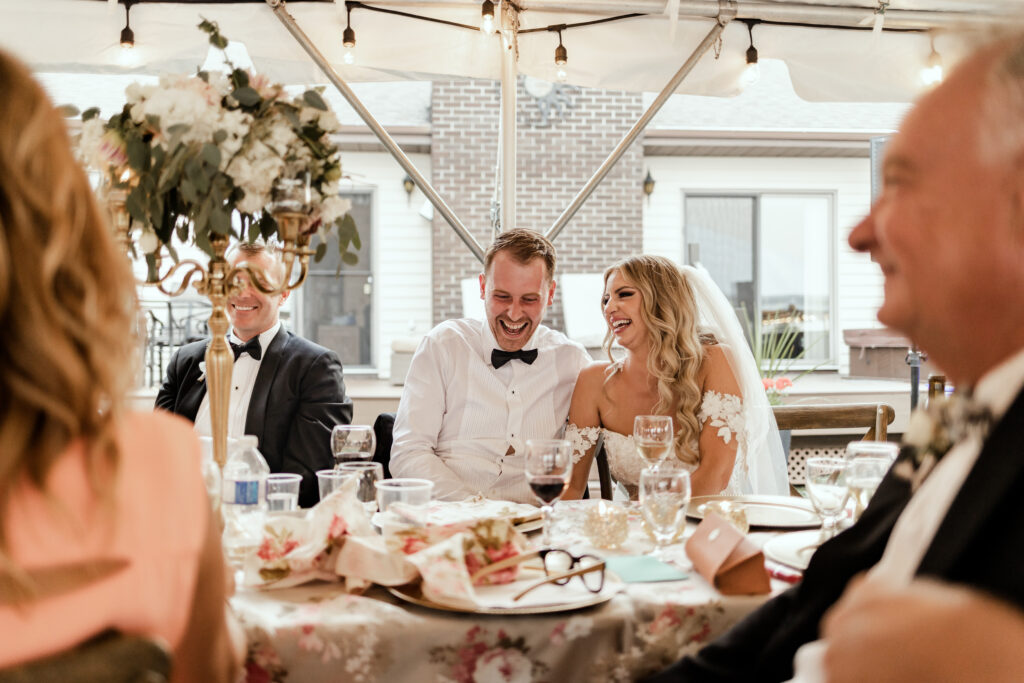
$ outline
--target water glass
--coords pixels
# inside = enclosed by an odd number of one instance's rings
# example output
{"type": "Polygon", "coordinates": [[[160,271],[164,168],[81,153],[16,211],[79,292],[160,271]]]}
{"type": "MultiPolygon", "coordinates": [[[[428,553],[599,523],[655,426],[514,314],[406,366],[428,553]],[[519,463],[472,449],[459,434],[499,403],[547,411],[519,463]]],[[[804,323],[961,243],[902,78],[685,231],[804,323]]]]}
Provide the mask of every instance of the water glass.
{"type": "Polygon", "coordinates": [[[376,482],[383,480],[383,467],[380,463],[372,462],[344,462],[338,465],[337,471],[346,475],[354,475],[357,479],[357,496],[370,515],[377,511],[376,492],[376,482]]]}
{"type": "Polygon", "coordinates": [[[858,519],[870,501],[875,491],[893,463],[886,457],[869,457],[865,456],[856,458],[849,463],[847,475],[847,480],[850,494],[854,501],[854,520],[858,519]]]}
{"type": "Polygon", "coordinates": [[[409,478],[382,479],[376,483],[378,505],[381,512],[387,513],[401,523],[413,526],[424,526],[427,520],[428,506],[431,498],[433,487],[433,482],[425,479],[409,478]]]}
{"type": "Polygon", "coordinates": [[[845,508],[850,493],[847,480],[848,461],[840,458],[814,457],[806,460],[806,489],[813,506],[823,520],[823,535],[827,537],[835,536],[839,515],[845,508]]]}
{"type": "Polygon", "coordinates": [[[269,512],[289,512],[297,509],[297,503],[302,476],[298,474],[288,473],[275,473],[267,475],[267,508],[269,512]]]}
{"type": "Polygon", "coordinates": [[[888,459],[890,463],[894,462],[898,455],[899,451],[899,447],[896,443],[873,441],[853,441],[847,445],[845,457],[847,461],[852,461],[861,457],[871,457],[884,458],[888,459]]]}
{"type": "Polygon", "coordinates": [[[633,435],[638,453],[651,467],[656,467],[666,459],[672,449],[674,441],[674,433],[672,420],[670,416],[650,415],[637,415],[634,421],[633,435]]]}
{"type": "Polygon", "coordinates": [[[552,506],[554,502],[561,497],[569,481],[572,471],[571,447],[569,441],[556,439],[531,439],[526,441],[526,454],[525,471],[527,482],[535,496],[542,504],[543,523],[542,544],[545,548],[551,545],[550,533],[552,506]]]}
{"type": "Polygon", "coordinates": [[[686,511],[691,495],[690,472],[680,469],[663,467],[659,468],[649,467],[641,472],[639,497],[642,514],[656,541],[655,556],[664,560],[666,546],[672,542],[685,522],[686,511]]]}
{"type": "Polygon", "coordinates": [[[341,487],[342,483],[349,477],[352,476],[350,472],[344,472],[334,469],[327,470],[318,470],[316,474],[318,480],[320,499],[322,501],[335,490],[341,487]]]}
{"type": "Polygon", "coordinates": [[[332,451],[336,467],[343,462],[354,461],[370,461],[375,451],[376,439],[372,426],[364,425],[335,425],[332,431],[331,439],[332,451]]]}

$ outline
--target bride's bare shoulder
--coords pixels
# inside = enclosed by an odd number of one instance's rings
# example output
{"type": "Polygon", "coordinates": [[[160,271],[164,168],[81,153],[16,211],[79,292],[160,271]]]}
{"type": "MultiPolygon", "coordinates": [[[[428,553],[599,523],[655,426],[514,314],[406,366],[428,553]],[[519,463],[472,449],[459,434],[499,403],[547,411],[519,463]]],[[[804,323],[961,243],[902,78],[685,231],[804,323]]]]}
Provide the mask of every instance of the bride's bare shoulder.
{"type": "Polygon", "coordinates": [[[738,384],[726,353],[727,346],[720,343],[704,344],[704,357],[699,374],[702,385],[707,389],[712,388],[729,393],[738,393],[738,384]]]}

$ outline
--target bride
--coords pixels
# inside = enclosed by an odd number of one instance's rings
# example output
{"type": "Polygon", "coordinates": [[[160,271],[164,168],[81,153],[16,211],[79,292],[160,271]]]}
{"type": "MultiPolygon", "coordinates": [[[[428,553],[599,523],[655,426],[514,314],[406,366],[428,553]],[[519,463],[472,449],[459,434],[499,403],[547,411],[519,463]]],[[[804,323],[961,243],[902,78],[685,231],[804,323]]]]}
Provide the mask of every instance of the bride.
{"type": "Polygon", "coordinates": [[[573,444],[574,470],[565,499],[581,497],[586,486],[598,438],[603,434],[611,474],[635,499],[642,468],[648,465],[637,452],[631,435],[635,416],[648,414],[671,415],[675,431],[675,458],[691,473],[692,495],[729,494],[786,494],[788,490],[785,461],[778,432],[757,369],[731,305],[703,269],[680,267],[662,257],[644,255],[629,258],[606,269],[602,306],[608,329],[604,345],[610,359],[613,340],[626,351],[621,361],[596,361],[581,372],[573,394],[565,437],[573,444]]]}

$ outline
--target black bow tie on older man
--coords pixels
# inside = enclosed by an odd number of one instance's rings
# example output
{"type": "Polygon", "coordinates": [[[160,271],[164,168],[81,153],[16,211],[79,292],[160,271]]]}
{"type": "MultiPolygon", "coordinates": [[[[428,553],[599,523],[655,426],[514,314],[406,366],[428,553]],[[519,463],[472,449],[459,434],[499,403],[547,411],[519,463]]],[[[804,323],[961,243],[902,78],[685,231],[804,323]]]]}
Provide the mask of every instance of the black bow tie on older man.
{"type": "Polygon", "coordinates": [[[230,343],[236,362],[242,353],[247,353],[255,360],[261,360],[262,352],[258,336],[255,336],[243,344],[230,343]]]}
{"type": "Polygon", "coordinates": [[[537,349],[528,350],[506,351],[499,349],[493,349],[491,355],[491,362],[493,367],[497,369],[514,359],[518,359],[529,365],[536,360],[538,353],[537,349]]]}

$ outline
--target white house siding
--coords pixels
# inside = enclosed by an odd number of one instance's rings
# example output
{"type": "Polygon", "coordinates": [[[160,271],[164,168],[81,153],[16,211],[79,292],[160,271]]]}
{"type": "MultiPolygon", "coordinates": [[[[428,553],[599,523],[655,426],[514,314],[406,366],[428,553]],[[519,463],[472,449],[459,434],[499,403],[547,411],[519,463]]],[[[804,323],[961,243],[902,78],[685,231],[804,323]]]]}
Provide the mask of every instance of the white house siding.
{"type": "MultiPolygon", "coordinates": [[[[351,183],[342,183],[342,189],[367,189],[373,192],[373,225],[368,228],[372,233],[373,303],[373,359],[379,376],[386,377],[390,374],[391,343],[395,338],[424,334],[430,329],[432,312],[431,223],[419,214],[426,198],[416,189],[408,197],[402,185],[405,172],[391,156],[382,152],[344,152],[342,156],[343,173],[352,179],[351,183]]],[[[423,175],[430,178],[430,154],[413,154],[409,157],[423,175]]],[[[359,226],[360,232],[368,229],[363,226],[359,226]]]]}
{"type": "Polygon", "coordinates": [[[835,198],[835,227],[833,256],[835,345],[841,373],[847,373],[849,366],[848,348],[842,341],[842,329],[880,327],[875,316],[882,297],[882,279],[879,269],[864,255],[854,253],[847,244],[848,233],[868,211],[870,204],[870,164],[867,158],[680,157],[648,156],[644,161],[657,185],[644,206],[643,231],[643,248],[645,253],[658,254],[681,263],[685,261],[683,234],[683,199],[686,191],[741,192],[745,191],[830,192],[835,198]]]}

